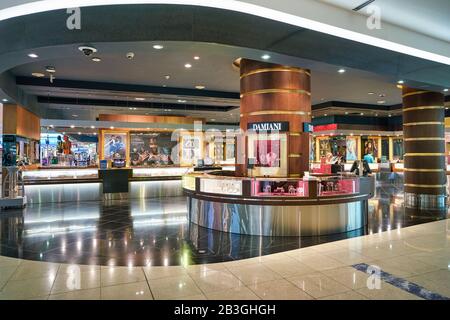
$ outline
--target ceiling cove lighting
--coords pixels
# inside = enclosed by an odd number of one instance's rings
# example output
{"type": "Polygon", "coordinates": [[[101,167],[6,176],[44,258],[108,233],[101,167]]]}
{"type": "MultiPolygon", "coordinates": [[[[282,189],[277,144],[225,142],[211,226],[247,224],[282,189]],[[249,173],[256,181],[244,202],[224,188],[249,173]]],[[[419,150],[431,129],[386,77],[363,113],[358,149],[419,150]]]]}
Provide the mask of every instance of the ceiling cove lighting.
{"type": "MultiPolygon", "coordinates": [[[[140,0],[138,4],[180,4],[207,7],[232,11],[248,14],[280,22],[342,38],[404,54],[448,65],[450,65],[450,57],[415,48],[405,45],[378,38],[365,34],[341,28],[324,23],[301,17],[276,10],[267,8],[257,5],[234,0],[224,0],[220,1],[212,0],[168,0],[164,1],[158,0],[140,0]]],[[[0,10],[0,21],[31,14],[57,10],[62,10],[73,7],[85,7],[105,5],[136,4],[137,0],[67,0],[63,1],[53,0],[43,0],[15,6],[6,9],[0,10]]]]}

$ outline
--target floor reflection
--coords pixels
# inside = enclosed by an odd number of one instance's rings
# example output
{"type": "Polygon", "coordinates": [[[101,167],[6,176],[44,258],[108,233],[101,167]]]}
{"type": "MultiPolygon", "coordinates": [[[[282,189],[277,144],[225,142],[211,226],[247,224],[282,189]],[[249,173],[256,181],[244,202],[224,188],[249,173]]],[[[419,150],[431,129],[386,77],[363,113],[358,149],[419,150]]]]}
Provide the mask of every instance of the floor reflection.
{"type": "Polygon", "coordinates": [[[319,237],[272,237],[244,236],[214,231],[188,223],[185,197],[123,201],[50,204],[29,206],[22,211],[2,213],[0,217],[0,255],[36,260],[65,263],[131,266],[156,265],[160,266],[208,263],[235,260],[279,252],[336,240],[389,230],[427,221],[432,219],[417,219],[406,213],[403,207],[401,177],[392,177],[381,180],[378,185],[376,197],[369,202],[369,223],[367,228],[343,234],[319,237]]]}

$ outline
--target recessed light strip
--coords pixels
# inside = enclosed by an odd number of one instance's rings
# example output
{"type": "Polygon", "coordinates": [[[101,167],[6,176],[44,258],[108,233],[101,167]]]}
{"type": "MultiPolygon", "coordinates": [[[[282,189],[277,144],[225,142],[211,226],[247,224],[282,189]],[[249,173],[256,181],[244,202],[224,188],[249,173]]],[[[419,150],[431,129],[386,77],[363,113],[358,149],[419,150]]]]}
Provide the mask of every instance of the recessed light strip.
{"type": "Polygon", "coordinates": [[[450,65],[450,57],[445,56],[386,40],[334,26],[324,23],[256,5],[233,0],[223,0],[221,1],[213,0],[118,0],[44,0],[20,5],[1,10],[0,13],[0,21],[16,17],[37,13],[56,10],[60,10],[73,7],[83,7],[111,5],[140,4],[163,4],[186,5],[208,7],[250,14],[271,20],[277,21],[292,25],[350,40],[397,52],[440,63],[450,65]]]}

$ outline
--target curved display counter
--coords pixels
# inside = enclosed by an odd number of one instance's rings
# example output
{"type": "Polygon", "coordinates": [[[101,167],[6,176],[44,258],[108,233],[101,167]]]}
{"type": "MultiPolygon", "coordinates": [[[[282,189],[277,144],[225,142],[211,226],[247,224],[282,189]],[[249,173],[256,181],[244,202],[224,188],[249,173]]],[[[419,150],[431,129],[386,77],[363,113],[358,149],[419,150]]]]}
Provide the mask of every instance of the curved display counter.
{"type": "Polygon", "coordinates": [[[367,200],[374,195],[374,177],[359,177],[346,175],[323,177],[311,177],[307,179],[277,178],[242,178],[211,174],[190,174],[183,177],[182,183],[184,192],[188,198],[188,207],[190,221],[203,227],[221,231],[241,234],[271,236],[309,236],[322,235],[346,232],[363,228],[367,223],[367,200]]]}

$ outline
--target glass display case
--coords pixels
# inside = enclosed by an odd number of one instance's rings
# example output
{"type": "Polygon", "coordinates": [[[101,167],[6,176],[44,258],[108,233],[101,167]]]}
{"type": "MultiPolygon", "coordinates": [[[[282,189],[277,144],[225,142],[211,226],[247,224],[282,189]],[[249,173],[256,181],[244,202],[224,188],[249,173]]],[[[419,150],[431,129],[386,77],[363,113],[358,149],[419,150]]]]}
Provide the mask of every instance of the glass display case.
{"type": "Polygon", "coordinates": [[[251,188],[252,196],[286,196],[305,197],[309,197],[308,181],[301,180],[283,179],[253,179],[251,188]]]}
{"type": "Polygon", "coordinates": [[[354,194],[359,193],[359,177],[351,177],[333,176],[319,179],[317,183],[317,195],[320,197],[332,196],[341,195],[354,194]]]}

